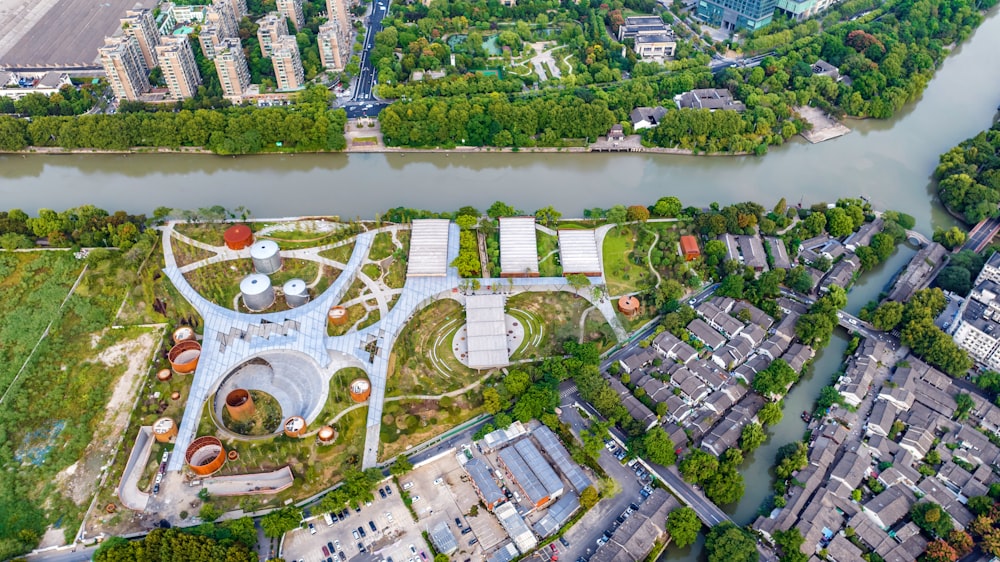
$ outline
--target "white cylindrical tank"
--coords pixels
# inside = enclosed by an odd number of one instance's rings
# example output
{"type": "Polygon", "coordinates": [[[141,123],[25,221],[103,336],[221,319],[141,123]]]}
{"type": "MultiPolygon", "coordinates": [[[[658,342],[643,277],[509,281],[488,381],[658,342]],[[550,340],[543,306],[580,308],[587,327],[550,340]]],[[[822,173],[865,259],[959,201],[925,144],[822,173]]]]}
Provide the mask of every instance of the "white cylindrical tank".
{"type": "Polygon", "coordinates": [[[290,308],[301,306],[309,302],[310,296],[308,289],[304,280],[300,279],[291,279],[284,284],[282,289],[285,296],[285,301],[290,308]]]}
{"type": "Polygon", "coordinates": [[[271,306],[275,299],[274,291],[269,278],[265,275],[257,273],[246,276],[240,283],[240,288],[245,306],[252,311],[261,311],[265,310],[271,306]]]}
{"type": "Polygon", "coordinates": [[[277,243],[271,240],[262,240],[254,243],[251,247],[250,253],[256,273],[271,274],[281,269],[282,263],[279,247],[277,243]]]}

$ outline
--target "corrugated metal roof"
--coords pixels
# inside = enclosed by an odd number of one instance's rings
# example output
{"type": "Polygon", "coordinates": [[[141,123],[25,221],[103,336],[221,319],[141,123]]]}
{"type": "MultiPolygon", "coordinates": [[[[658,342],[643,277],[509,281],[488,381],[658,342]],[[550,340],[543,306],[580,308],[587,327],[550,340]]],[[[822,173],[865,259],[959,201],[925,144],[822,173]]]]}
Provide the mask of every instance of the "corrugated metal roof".
{"type": "Polygon", "coordinates": [[[602,271],[600,261],[600,251],[597,245],[595,230],[558,230],[560,257],[564,274],[585,273],[598,273],[602,271]]]}
{"type": "Polygon", "coordinates": [[[482,368],[504,366],[509,364],[509,353],[507,340],[504,304],[504,297],[500,295],[474,295],[466,297],[466,306],[468,361],[469,366],[473,368],[482,368]]]}
{"type": "Polygon", "coordinates": [[[528,501],[535,505],[537,505],[548,496],[546,488],[531,469],[517,450],[511,446],[500,451],[498,455],[513,478],[527,496],[528,501]]]}
{"type": "Polygon", "coordinates": [[[552,460],[552,464],[560,470],[565,476],[577,493],[581,493],[585,488],[589,487],[592,483],[580,466],[576,463],[554,433],[546,426],[542,425],[532,433],[541,448],[552,460]]]}
{"type": "Polygon", "coordinates": [[[515,507],[509,503],[505,503],[496,509],[495,513],[500,523],[504,528],[522,554],[528,552],[537,545],[537,540],[523,519],[517,512],[515,507]]]}
{"type": "Polygon", "coordinates": [[[566,495],[549,508],[545,516],[535,523],[534,528],[535,532],[543,538],[549,536],[557,531],[570,519],[573,514],[580,506],[579,497],[575,494],[570,493],[566,495]]]}
{"type": "Polygon", "coordinates": [[[501,217],[499,221],[500,225],[500,255],[501,273],[506,274],[537,274],[539,270],[538,264],[537,243],[534,217],[501,217]]]}
{"type": "Polygon", "coordinates": [[[513,542],[507,542],[487,560],[490,562],[510,562],[519,555],[518,551],[513,542]]]}
{"type": "Polygon", "coordinates": [[[449,221],[445,219],[417,219],[412,222],[411,232],[410,251],[407,272],[407,276],[443,276],[447,275],[448,259],[448,251],[449,221]]]}
{"type": "Polygon", "coordinates": [[[432,541],[438,552],[446,554],[450,554],[458,549],[458,545],[457,540],[445,521],[441,521],[430,530],[429,534],[432,541]]]}
{"type": "Polygon", "coordinates": [[[495,503],[505,499],[505,495],[491,474],[486,464],[478,458],[474,458],[466,463],[464,467],[472,479],[476,487],[485,501],[489,504],[495,503]]]}
{"type": "Polygon", "coordinates": [[[542,456],[540,451],[531,441],[525,440],[521,440],[513,446],[520,454],[525,463],[529,466],[543,486],[550,497],[554,497],[562,493],[564,489],[562,481],[548,463],[542,456]]]}

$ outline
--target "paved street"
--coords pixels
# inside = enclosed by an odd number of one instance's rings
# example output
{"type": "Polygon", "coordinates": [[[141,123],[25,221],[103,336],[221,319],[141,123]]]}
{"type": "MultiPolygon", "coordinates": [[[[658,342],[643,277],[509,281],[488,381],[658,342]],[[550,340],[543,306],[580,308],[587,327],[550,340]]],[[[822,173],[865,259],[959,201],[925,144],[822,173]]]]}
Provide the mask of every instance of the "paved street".
{"type": "Polygon", "coordinates": [[[379,101],[374,94],[374,88],[377,84],[376,79],[377,72],[371,59],[371,51],[374,46],[374,37],[382,28],[381,22],[389,10],[390,0],[375,0],[372,6],[372,12],[368,18],[369,20],[362,51],[360,57],[360,73],[354,81],[354,93],[350,101],[343,105],[348,117],[353,119],[365,116],[375,116],[389,104],[379,101]]]}

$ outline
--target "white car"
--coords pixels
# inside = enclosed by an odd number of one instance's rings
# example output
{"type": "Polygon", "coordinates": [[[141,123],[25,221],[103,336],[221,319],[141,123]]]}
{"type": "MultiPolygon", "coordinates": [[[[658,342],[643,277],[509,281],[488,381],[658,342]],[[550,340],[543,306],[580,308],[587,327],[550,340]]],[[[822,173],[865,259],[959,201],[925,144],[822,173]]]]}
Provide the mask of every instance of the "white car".
{"type": "Polygon", "coordinates": [[[391,513],[390,512],[386,512],[385,515],[386,519],[391,523],[393,522],[393,517],[391,513]]]}
{"type": "Polygon", "coordinates": [[[403,484],[402,489],[404,490],[408,490],[412,488],[413,486],[413,482],[411,481],[412,482],[407,482],[403,484]]]}
{"type": "Polygon", "coordinates": [[[443,484],[444,480],[440,477],[433,481],[434,485],[438,486],[442,484],[443,484]]]}
{"type": "Polygon", "coordinates": [[[421,498],[418,494],[417,496],[413,496],[411,500],[411,503],[416,503],[420,501],[421,499],[421,498]]]}

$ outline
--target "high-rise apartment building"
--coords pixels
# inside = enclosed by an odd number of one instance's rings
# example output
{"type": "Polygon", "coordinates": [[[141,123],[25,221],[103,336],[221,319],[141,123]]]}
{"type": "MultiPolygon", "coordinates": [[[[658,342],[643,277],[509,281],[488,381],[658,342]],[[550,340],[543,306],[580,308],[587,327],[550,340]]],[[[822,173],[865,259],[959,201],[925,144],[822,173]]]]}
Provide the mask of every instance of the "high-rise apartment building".
{"type": "Polygon", "coordinates": [[[238,19],[240,19],[249,14],[246,0],[230,0],[230,3],[238,19]]]}
{"type": "Polygon", "coordinates": [[[225,97],[239,97],[243,95],[249,86],[251,81],[249,68],[239,38],[228,38],[221,41],[217,47],[217,53],[214,62],[225,97]]]}
{"type": "Polygon", "coordinates": [[[278,12],[291,21],[297,30],[301,30],[305,24],[305,20],[303,8],[303,0],[276,0],[276,5],[278,12]]]}
{"type": "Polygon", "coordinates": [[[258,27],[257,35],[263,57],[270,57],[274,46],[280,37],[288,34],[287,21],[285,18],[276,12],[268,13],[264,18],[257,21],[258,27]]]}
{"type": "Polygon", "coordinates": [[[205,11],[205,23],[208,25],[213,25],[218,28],[221,37],[236,37],[239,33],[239,22],[241,18],[237,15],[232,6],[227,0],[215,0],[211,6],[205,11]]]}
{"type": "Polygon", "coordinates": [[[344,69],[345,64],[348,54],[343,47],[346,42],[341,40],[339,31],[335,22],[328,22],[321,25],[317,36],[321,62],[326,69],[340,71],[344,69]]]}
{"type": "Polygon", "coordinates": [[[132,101],[138,100],[143,93],[149,91],[150,87],[143,57],[135,38],[128,36],[111,37],[105,38],[105,45],[99,49],[99,56],[113,90],[116,98],[132,101]]]}
{"type": "Polygon", "coordinates": [[[290,91],[304,88],[304,72],[296,38],[290,35],[283,35],[274,43],[271,57],[279,91],[290,91]]]}
{"type": "Polygon", "coordinates": [[[346,38],[351,29],[350,23],[349,0],[326,0],[328,21],[336,23],[341,34],[342,39],[346,38]]]}
{"type": "Polygon", "coordinates": [[[773,13],[778,4],[778,0],[699,0],[697,10],[697,16],[711,26],[720,27],[724,30],[731,31],[743,28],[755,30],[767,25],[772,21],[773,13]]]}
{"type": "Polygon", "coordinates": [[[147,9],[128,10],[125,17],[120,20],[124,36],[134,38],[142,55],[144,68],[147,72],[158,65],[155,48],[160,42],[160,35],[155,23],[152,11],[147,9]]]}
{"type": "Polygon", "coordinates": [[[197,88],[202,82],[191,46],[186,36],[171,36],[164,38],[156,50],[160,61],[160,66],[171,97],[178,100],[185,99],[192,97],[197,93],[197,88]]]}
{"type": "Polygon", "coordinates": [[[201,28],[198,39],[203,54],[207,59],[211,60],[215,58],[217,49],[223,38],[218,27],[214,25],[206,25],[201,28]]]}

